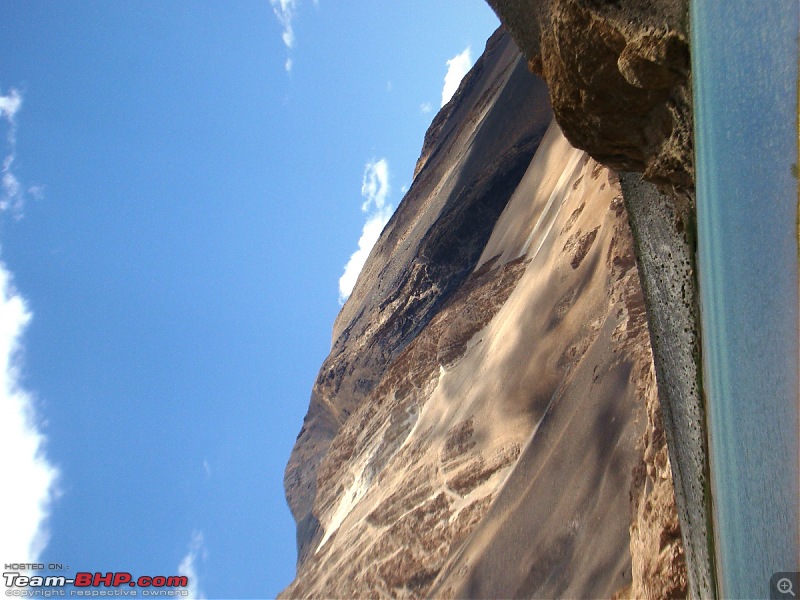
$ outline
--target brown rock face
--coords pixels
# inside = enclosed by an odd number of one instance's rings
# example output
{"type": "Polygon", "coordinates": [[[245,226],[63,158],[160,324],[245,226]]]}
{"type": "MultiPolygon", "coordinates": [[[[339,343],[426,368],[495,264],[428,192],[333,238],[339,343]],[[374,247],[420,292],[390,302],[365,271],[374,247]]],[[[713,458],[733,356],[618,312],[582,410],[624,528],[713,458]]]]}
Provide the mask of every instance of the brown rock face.
{"type": "Polygon", "coordinates": [[[552,118],[543,82],[528,72],[526,62],[507,35],[499,31],[452,101],[435,119],[427,135],[413,185],[377,243],[335,325],[332,350],[314,386],[309,412],[286,471],[287,498],[298,522],[298,576],[281,596],[312,598],[438,597],[679,597],[686,594],[686,574],[642,293],[619,177],[570,144],[552,118]]]}
{"type": "Polygon", "coordinates": [[[604,164],[619,170],[644,172],[646,180],[691,189],[694,179],[692,144],[691,95],[689,84],[688,5],[681,0],[646,2],[639,0],[488,0],[529,60],[529,67],[547,81],[556,118],[570,142],[604,164]]]}
{"type": "Polygon", "coordinates": [[[635,250],[646,304],[664,424],[672,464],[679,516],[689,569],[690,586],[695,597],[716,596],[710,511],[707,439],[701,377],[701,345],[695,249],[695,208],[687,0],[488,0],[529,60],[529,67],[548,81],[555,117],[568,139],[605,165],[620,170],[624,198],[633,229],[635,250]]]}
{"type": "Polygon", "coordinates": [[[324,535],[315,516],[319,466],[338,430],[370,395],[388,367],[427,324],[472,270],[499,216],[528,165],[551,118],[545,85],[528,73],[523,59],[509,37],[498,32],[489,40],[486,51],[463,82],[454,99],[442,109],[429,130],[412,186],[373,249],[351,296],[335,320],[332,349],[314,385],[309,410],[287,466],[284,482],[289,505],[298,524],[298,561],[303,562],[309,550],[324,535]]]}

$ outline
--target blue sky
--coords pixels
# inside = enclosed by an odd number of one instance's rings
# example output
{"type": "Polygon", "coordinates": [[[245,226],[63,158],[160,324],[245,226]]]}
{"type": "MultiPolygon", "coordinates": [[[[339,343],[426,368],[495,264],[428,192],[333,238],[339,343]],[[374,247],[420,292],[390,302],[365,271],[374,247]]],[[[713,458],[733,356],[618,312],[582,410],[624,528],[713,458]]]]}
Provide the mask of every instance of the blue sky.
{"type": "Polygon", "coordinates": [[[282,472],[303,418],[316,371],[329,350],[332,322],[373,240],[409,185],[427,125],[461,76],[499,22],[482,0],[452,0],[392,2],[291,0],[214,2],[8,0],[0,4],[0,353],[2,372],[0,431],[5,457],[0,560],[63,563],[70,571],[128,571],[136,575],[191,573],[198,597],[272,597],[294,577],[294,527],[282,493],[282,472]]]}

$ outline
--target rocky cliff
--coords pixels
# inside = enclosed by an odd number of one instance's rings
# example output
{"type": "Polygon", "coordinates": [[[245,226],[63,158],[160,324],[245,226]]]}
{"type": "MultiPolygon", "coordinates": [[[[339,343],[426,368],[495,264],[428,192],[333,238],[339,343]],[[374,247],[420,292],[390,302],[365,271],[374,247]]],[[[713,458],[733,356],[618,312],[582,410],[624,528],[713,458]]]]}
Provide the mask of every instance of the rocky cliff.
{"type": "Polygon", "coordinates": [[[618,169],[631,225],[646,308],[667,440],[673,468],[676,497],[689,569],[690,587],[695,597],[714,597],[715,589],[713,536],[711,530],[707,432],[701,374],[699,300],[697,280],[695,187],[694,180],[688,0],[488,0],[528,59],[529,67],[546,79],[556,119],[570,141],[606,165],[618,169]]]}
{"type": "Polygon", "coordinates": [[[687,593],[687,577],[643,294],[620,176],[572,145],[552,115],[546,83],[528,71],[528,62],[507,33],[499,30],[452,100],[435,118],[425,138],[413,185],[379,239],[335,325],[332,348],[313,387],[309,410],[285,473],[286,496],[298,524],[298,574],[283,597],[681,597],[687,593]]]}

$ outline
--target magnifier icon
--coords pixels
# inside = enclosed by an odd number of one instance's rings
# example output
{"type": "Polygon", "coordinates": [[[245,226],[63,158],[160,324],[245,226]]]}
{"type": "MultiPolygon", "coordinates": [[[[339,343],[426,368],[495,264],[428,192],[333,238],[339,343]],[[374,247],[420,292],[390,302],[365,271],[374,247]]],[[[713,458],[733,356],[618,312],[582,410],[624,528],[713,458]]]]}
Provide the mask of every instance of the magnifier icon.
{"type": "Polygon", "coordinates": [[[790,594],[791,596],[796,598],[796,595],[793,590],[793,585],[791,580],[787,578],[782,578],[778,580],[776,587],[778,591],[782,594],[790,594]]]}

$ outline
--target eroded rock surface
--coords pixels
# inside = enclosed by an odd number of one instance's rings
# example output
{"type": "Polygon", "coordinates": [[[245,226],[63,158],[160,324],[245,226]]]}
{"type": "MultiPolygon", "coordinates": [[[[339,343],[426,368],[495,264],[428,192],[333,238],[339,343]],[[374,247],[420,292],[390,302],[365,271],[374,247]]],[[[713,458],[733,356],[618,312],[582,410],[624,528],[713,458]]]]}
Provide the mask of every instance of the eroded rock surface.
{"type": "Polygon", "coordinates": [[[314,385],[309,410],[287,466],[284,483],[290,508],[298,524],[299,561],[324,535],[312,510],[316,502],[319,464],[339,429],[367,398],[388,367],[440,309],[472,270],[497,220],[528,165],[552,117],[543,81],[531,77],[516,47],[507,35],[498,32],[490,38],[485,52],[462,83],[456,95],[438,114],[427,135],[413,184],[374,247],[350,297],[337,318],[334,328],[332,349],[314,385]]]}
{"type": "Polygon", "coordinates": [[[322,368],[286,474],[287,496],[298,523],[299,571],[284,597],[679,597],[686,594],[687,579],[634,245],[618,176],[567,142],[549,110],[545,85],[533,75],[509,37],[500,31],[490,39],[485,53],[453,99],[434,120],[425,141],[414,184],[380,238],[335,325],[332,351],[322,368]]]}
{"type": "Polygon", "coordinates": [[[675,478],[675,488],[693,595],[704,598],[715,596],[715,584],[708,475],[707,434],[702,391],[696,249],[695,200],[687,0],[488,0],[529,60],[531,70],[542,75],[549,85],[554,114],[570,141],[604,164],[621,170],[624,195],[634,234],[635,248],[642,280],[667,441],[675,478]]]}
{"type": "Polygon", "coordinates": [[[556,117],[566,136],[574,146],[585,150],[597,160],[618,170],[644,172],[646,180],[692,189],[694,181],[687,2],[680,0],[660,0],[652,2],[637,0],[488,0],[529,60],[530,69],[547,80],[556,117]]]}

